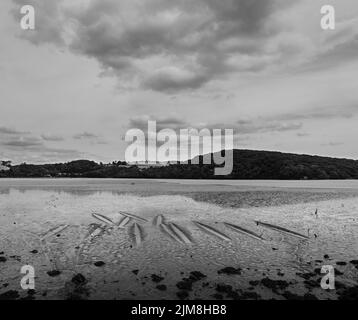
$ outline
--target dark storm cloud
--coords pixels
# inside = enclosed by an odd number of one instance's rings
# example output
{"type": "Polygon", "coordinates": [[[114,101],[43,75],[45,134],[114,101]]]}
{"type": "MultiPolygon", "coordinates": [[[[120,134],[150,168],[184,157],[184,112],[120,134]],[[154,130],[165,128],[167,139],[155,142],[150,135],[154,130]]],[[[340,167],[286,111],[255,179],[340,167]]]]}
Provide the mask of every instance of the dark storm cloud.
{"type": "MultiPolygon", "coordinates": [[[[90,1],[87,5],[77,6],[61,1],[50,1],[32,0],[25,3],[34,5],[37,11],[39,28],[30,34],[23,34],[32,42],[36,44],[51,42],[60,46],[65,45],[75,53],[94,58],[100,63],[105,73],[117,76],[121,86],[125,82],[147,89],[170,93],[183,90],[196,89],[211,81],[231,73],[240,71],[257,72],[264,69],[277,60],[277,52],[266,53],[264,47],[268,40],[280,31],[280,27],[275,19],[275,14],[295,2],[290,0],[180,0],[176,1],[158,0],[149,0],[141,2],[125,0],[121,1],[113,0],[90,1]]],[[[24,1],[12,0],[18,5],[24,1]]]]}

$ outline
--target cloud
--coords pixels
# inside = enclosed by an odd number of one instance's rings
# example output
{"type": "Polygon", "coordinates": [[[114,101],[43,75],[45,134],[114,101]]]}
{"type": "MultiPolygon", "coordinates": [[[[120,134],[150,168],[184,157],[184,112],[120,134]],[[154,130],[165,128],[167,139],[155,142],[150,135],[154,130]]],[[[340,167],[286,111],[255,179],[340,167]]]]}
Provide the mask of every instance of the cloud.
{"type": "Polygon", "coordinates": [[[3,142],[2,144],[5,146],[19,148],[24,148],[36,146],[40,146],[42,145],[42,141],[39,139],[35,137],[25,137],[21,136],[21,137],[7,141],[3,142]]]}
{"type": "Polygon", "coordinates": [[[281,132],[298,130],[302,128],[302,123],[293,122],[295,123],[287,122],[274,121],[263,119],[257,119],[244,123],[238,122],[235,131],[239,134],[254,134],[258,133],[281,132]]]}
{"type": "Polygon", "coordinates": [[[33,44],[38,45],[46,43],[50,43],[62,46],[65,44],[62,30],[60,24],[63,23],[64,15],[62,11],[61,5],[64,1],[63,0],[55,1],[27,0],[29,1],[17,0],[12,0],[16,5],[12,11],[12,13],[16,21],[20,21],[22,16],[20,12],[19,8],[24,5],[32,5],[35,9],[35,17],[36,25],[40,26],[36,32],[27,32],[25,37],[24,32],[19,35],[25,38],[32,42],[33,44]]]}
{"type": "Polygon", "coordinates": [[[98,136],[92,133],[88,132],[82,132],[84,133],[80,133],[73,135],[73,138],[77,140],[86,139],[93,139],[98,138],[98,136]]]}
{"type": "Polygon", "coordinates": [[[296,135],[299,137],[305,137],[311,135],[305,132],[298,132],[296,135]]]}
{"type": "Polygon", "coordinates": [[[64,139],[63,137],[59,135],[47,134],[42,134],[41,137],[43,140],[48,141],[63,141],[64,139]]]}
{"type": "Polygon", "coordinates": [[[257,118],[251,119],[239,119],[233,122],[221,123],[193,123],[185,120],[180,116],[158,117],[148,116],[144,115],[144,116],[137,117],[130,119],[128,127],[131,129],[134,128],[139,129],[146,133],[148,130],[148,120],[156,121],[156,127],[157,131],[164,129],[173,129],[178,134],[181,129],[186,129],[191,128],[199,130],[204,129],[208,129],[211,131],[215,129],[233,129],[235,135],[242,134],[255,134],[260,133],[281,132],[298,130],[302,128],[302,123],[296,122],[290,122],[274,121],[270,119],[257,118]]]}
{"type": "Polygon", "coordinates": [[[21,131],[11,128],[0,126],[0,133],[2,134],[15,135],[29,133],[27,132],[21,131]]]}
{"type": "Polygon", "coordinates": [[[176,92],[182,90],[199,88],[205,82],[209,80],[208,75],[192,72],[175,67],[168,67],[159,70],[152,75],[147,78],[143,84],[143,87],[152,89],[156,91],[169,92],[167,93],[176,92]]]}
{"type": "Polygon", "coordinates": [[[58,159],[63,159],[63,158],[72,160],[76,158],[78,158],[84,155],[84,153],[74,149],[56,148],[51,148],[45,147],[41,149],[39,153],[42,158],[46,158],[50,159],[52,158],[57,160],[58,159]]]}
{"type": "Polygon", "coordinates": [[[342,145],[344,145],[344,144],[343,142],[339,142],[331,141],[331,142],[320,144],[323,146],[327,146],[334,147],[342,145]]]}
{"type": "Polygon", "coordinates": [[[283,121],[287,121],[310,120],[321,120],[343,118],[348,119],[354,117],[358,112],[358,103],[350,103],[350,104],[331,106],[316,107],[316,108],[308,110],[301,110],[295,113],[289,113],[278,115],[271,119],[277,119],[283,121]]]}
{"type": "MultiPolygon", "coordinates": [[[[298,1],[290,0],[198,0],[194,1],[188,0],[169,1],[165,0],[148,0],[144,2],[129,0],[95,0],[83,2],[29,0],[25,4],[32,4],[36,9],[37,25],[41,27],[30,33],[21,33],[23,37],[37,45],[50,43],[62,48],[66,48],[74,53],[97,59],[103,70],[103,74],[117,77],[121,87],[139,87],[151,90],[170,93],[185,90],[195,90],[213,80],[217,80],[236,72],[258,72],[280,62],[283,54],[296,54],[297,45],[290,41],[291,36],[276,38],[274,47],[270,42],[278,36],[283,29],[278,18],[280,12],[298,1]],[[294,49],[287,50],[282,43],[291,42],[286,48],[294,44],[294,49]]],[[[23,0],[13,0],[17,5],[22,4],[23,0]]]]}
{"type": "Polygon", "coordinates": [[[143,116],[134,117],[129,120],[128,128],[133,129],[139,129],[145,132],[147,132],[148,128],[148,121],[155,121],[157,130],[166,129],[172,129],[176,131],[183,128],[186,128],[190,125],[180,116],[173,115],[165,117],[157,117],[146,115],[141,115],[143,116]]]}
{"type": "Polygon", "coordinates": [[[316,71],[333,67],[336,67],[343,64],[357,59],[358,41],[358,17],[353,19],[345,20],[337,22],[335,32],[324,33],[324,37],[320,41],[315,56],[304,66],[303,71],[316,71]]]}

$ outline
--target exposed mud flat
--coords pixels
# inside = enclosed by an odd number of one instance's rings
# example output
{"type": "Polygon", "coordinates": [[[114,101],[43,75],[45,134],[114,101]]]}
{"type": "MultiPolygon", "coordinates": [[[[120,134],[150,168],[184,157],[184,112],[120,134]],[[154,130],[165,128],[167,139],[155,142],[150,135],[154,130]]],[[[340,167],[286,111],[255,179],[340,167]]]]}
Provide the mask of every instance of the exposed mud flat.
{"type": "MultiPolygon", "coordinates": [[[[264,206],[239,208],[195,200],[187,195],[188,191],[186,184],[171,194],[158,188],[157,194],[143,193],[143,180],[137,192],[126,193],[109,191],[95,191],[89,180],[90,192],[86,192],[86,188],[61,185],[61,189],[35,186],[9,188],[0,181],[0,299],[316,299],[349,299],[357,295],[358,263],[358,199],[353,191],[340,193],[336,190],[320,191],[319,201],[315,198],[298,203],[292,190],[292,204],[287,204],[287,199],[277,206],[277,197],[270,206],[267,194],[264,206]],[[23,291],[20,287],[20,267],[26,264],[34,265],[36,272],[36,287],[34,291],[23,291]],[[320,288],[320,267],[327,264],[336,267],[336,290],[327,291],[320,288]]],[[[229,202],[235,191],[227,190],[229,202]]],[[[316,194],[314,190],[296,192],[316,194]]],[[[152,180],[148,188],[154,189],[152,180]]]]}

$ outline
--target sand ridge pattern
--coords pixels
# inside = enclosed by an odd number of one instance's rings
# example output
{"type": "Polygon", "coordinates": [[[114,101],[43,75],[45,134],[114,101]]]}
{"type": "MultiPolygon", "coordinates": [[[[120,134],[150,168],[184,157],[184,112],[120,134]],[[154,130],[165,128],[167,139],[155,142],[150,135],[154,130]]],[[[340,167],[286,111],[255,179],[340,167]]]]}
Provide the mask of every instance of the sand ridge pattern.
{"type": "MultiPolygon", "coordinates": [[[[86,257],[90,257],[91,248],[95,243],[100,242],[105,234],[111,234],[114,230],[123,231],[127,231],[128,238],[134,247],[140,247],[146,240],[146,229],[151,226],[158,230],[168,238],[177,243],[183,245],[191,245],[195,244],[195,240],[191,234],[191,232],[182,226],[172,221],[168,221],[164,215],[160,214],[155,216],[151,222],[144,218],[127,212],[119,211],[118,223],[105,215],[93,212],[92,217],[100,223],[91,223],[88,227],[88,231],[81,241],[76,247],[76,264],[83,264],[86,257]]],[[[225,233],[210,225],[199,221],[191,221],[193,226],[210,237],[219,241],[232,242],[233,239],[225,233]]],[[[253,239],[262,241],[266,240],[261,235],[237,225],[223,221],[214,223],[220,223],[229,230],[233,230],[237,234],[253,239]]],[[[305,240],[310,239],[306,236],[282,227],[266,223],[259,221],[255,221],[257,226],[261,226],[301,240],[305,240]]],[[[46,242],[70,226],[66,224],[61,224],[50,229],[40,236],[40,240],[49,257],[49,249],[46,242]]]]}
{"type": "MultiPolygon", "coordinates": [[[[138,246],[145,241],[145,228],[143,225],[148,224],[148,220],[139,216],[121,211],[119,213],[123,216],[117,224],[107,217],[101,214],[92,213],[92,216],[103,223],[122,229],[126,229],[128,226],[128,231],[134,245],[138,246]]],[[[165,218],[162,214],[154,216],[152,223],[153,226],[158,227],[161,232],[173,240],[179,243],[189,245],[193,244],[194,241],[189,231],[176,223],[172,222],[167,222],[165,218]]],[[[206,234],[224,241],[232,241],[231,237],[215,228],[207,224],[197,221],[192,221],[193,225],[206,234]]],[[[310,238],[309,237],[294,231],[278,226],[259,221],[255,221],[256,225],[260,226],[283,233],[286,235],[306,240],[310,238]]],[[[242,235],[261,241],[265,240],[261,235],[237,225],[223,221],[222,224],[226,227],[242,235]]]]}

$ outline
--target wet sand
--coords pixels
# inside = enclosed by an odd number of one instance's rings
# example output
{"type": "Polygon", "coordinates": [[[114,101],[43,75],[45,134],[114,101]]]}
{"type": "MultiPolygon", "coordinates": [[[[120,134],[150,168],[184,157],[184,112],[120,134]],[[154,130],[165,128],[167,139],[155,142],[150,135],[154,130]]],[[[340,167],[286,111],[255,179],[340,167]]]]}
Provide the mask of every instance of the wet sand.
{"type": "Polygon", "coordinates": [[[348,299],[357,298],[358,261],[358,204],[357,191],[353,188],[302,188],[298,185],[289,190],[282,187],[251,187],[211,184],[202,185],[161,181],[157,182],[143,180],[105,181],[67,179],[13,180],[0,181],[0,299],[348,299]],[[36,272],[36,287],[34,291],[25,291],[20,288],[20,267],[25,264],[34,265],[36,272]],[[320,269],[324,264],[336,267],[336,290],[322,290],[320,284],[321,278],[320,269]],[[256,225],[255,219],[274,224],[308,236],[308,240],[301,239],[256,225]],[[234,224],[259,234],[265,240],[261,241],[227,228],[224,222],[234,224]],[[128,212],[143,219],[133,219],[119,227],[123,217],[118,211],[128,212]],[[93,211],[108,218],[109,222],[103,222],[92,216],[93,211]],[[194,221],[212,227],[214,233],[199,227],[194,221]]]}

